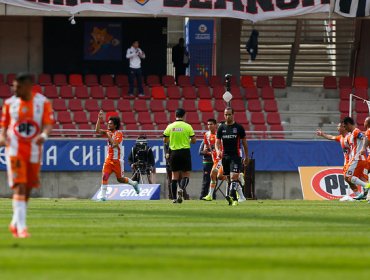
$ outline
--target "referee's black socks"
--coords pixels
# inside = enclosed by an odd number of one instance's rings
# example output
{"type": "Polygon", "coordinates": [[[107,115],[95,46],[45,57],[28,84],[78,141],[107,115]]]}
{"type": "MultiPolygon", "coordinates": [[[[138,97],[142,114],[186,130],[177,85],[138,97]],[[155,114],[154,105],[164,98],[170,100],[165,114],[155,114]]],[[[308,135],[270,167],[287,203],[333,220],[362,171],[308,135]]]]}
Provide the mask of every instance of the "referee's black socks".
{"type": "Polygon", "coordinates": [[[178,180],[172,180],[171,182],[172,198],[173,199],[177,199],[177,190],[178,180]]]}
{"type": "Polygon", "coordinates": [[[189,183],[189,178],[187,177],[183,177],[181,180],[180,184],[180,188],[183,190],[185,190],[189,183]]]}

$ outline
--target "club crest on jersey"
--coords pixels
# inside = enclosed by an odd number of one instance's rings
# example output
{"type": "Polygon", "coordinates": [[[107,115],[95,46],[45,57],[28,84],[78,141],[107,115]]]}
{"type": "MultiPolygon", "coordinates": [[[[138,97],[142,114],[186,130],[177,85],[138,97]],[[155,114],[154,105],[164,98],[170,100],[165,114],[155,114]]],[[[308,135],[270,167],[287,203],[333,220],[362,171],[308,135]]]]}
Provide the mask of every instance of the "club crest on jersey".
{"type": "Polygon", "coordinates": [[[14,132],[16,136],[23,140],[31,140],[38,134],[40,130],[39,126],[35,121],[31,120],[23,120],[16,123],[15,122],[14,128],[14,132]]]}
{"type": "Polygon", "coordinates": [[[233,128],[233,133],[237,133],[237,128],[233,128]]]}
{"type": "Polygon", "coordinates": [[[137,3],[143,6],[148,2],[150,1],[148,0],[135,0],[137,3]]]}
{"type": "Polygon", "coordinates": [[[22,109],[22,113],[27,113],[29,109],[27,108],[29,107],[23,107],[22,109]]]}

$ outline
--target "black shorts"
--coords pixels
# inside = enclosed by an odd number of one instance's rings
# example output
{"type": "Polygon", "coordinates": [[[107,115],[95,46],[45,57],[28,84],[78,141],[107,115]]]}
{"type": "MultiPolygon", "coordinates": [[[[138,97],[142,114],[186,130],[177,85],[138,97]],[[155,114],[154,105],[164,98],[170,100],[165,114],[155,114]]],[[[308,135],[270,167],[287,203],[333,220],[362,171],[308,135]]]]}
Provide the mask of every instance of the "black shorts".
{"type": "Polygon", "coordinates": [[[191,154],[190,149],[182,149],[178,150],[172,150],[170,156],[170,168],[172,172],[177,172],[181,171],[185,172],[193,170],[192,169],[191,154]]]}
{"type": "Polygon", "coordinates": [[[237,156],[224,156],[222,159],[223,172],[225,176],[229,176],[230,174],[230,172],[236,173],[240,173],[240,172],[242,168],[242,162],[241,157],[237,156]]]}

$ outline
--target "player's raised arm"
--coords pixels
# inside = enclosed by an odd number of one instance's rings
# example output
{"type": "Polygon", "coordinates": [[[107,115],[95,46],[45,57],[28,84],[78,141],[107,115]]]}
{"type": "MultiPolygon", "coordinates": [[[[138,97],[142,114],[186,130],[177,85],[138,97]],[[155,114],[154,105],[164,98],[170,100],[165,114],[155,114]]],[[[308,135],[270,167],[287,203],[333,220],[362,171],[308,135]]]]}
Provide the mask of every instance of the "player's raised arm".
{"type": "Polygon", "coordinates": [[[102,120],[103,122],[103,112],[101,109],[98,115],[98,119],[96,123],[96,127],[95,129],[96,133],[101,135],[105,135],[107,134],[106,131],[105,131],[100,128],[100,124],[102,120]]]}
{"type": "Polygon", "coordinates": [[[2,111],[0,126],[1,127],[0,140],[0,147],[6,145],[6,139],[7,131],[9,123],[9,113],[8,106],[4,105],[2,111]]]}
{"type": "Polygon", "coordinates": [[[316,135],[332,141],[336,140],[336,136],[335,136],[328,134],[324,133],[321,129],[317,129],[316,131],[316,135]]]}

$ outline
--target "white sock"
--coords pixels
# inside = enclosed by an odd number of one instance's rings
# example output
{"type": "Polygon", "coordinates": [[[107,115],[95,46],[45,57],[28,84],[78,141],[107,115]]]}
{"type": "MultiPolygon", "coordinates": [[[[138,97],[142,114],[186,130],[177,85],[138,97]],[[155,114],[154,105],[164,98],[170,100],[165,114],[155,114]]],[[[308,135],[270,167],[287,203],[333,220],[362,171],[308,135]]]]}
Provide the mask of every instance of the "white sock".
{"type": "Polygon", "coordinates": [[[10,224],[14,227],[18,226],[17,225],[17,221],[16,206],[16,200],[13,199],[12,202],[13,214],[12,219],[10,224]]]}
{"type": "Polygon", "coordinates": [[[360,185],[360,186],[364,187],[368,184],[364,182],[358,178],[354,176],[351,177],[351,182],[356,185],[360,185]]]}
{"type": "Polygon", "coordinates": [[[237,189],[237,191],[239,195],[239,199],[244,200],[246,199],[243,193],[241,186],[238,184],[237,189]]]}
{"type": "Polygon", "coordinates": [[[210,187],[209,190],[209,194],[207,195],[212,196],[213,196],[214,190],[215,189],[210,187]]]}
{"type": "Polygon", "coordinates": [[[129,178],[127,178],[128,180],[128,184],[132,185],[133,187],[135,184],[135,182],[129,178]]]}
{"type": "Polygon", "coordinates": [[[357,191],[353,193],[357,196],[361,194],[361,192],[357,191]]]}
{"type": "Polygon", "coordinates": [[[23,201],[15,200],[15,211],[17,226],[18,232],[22,232],[25,228],[26,230],[26,220],[27,206],[25,201],[23,201]]]}
{"type": "Polygon", "coordinates": [[[101,193],[103,198],[106,198],[107,186],[108,185],[101,185],[101,193]]]}

